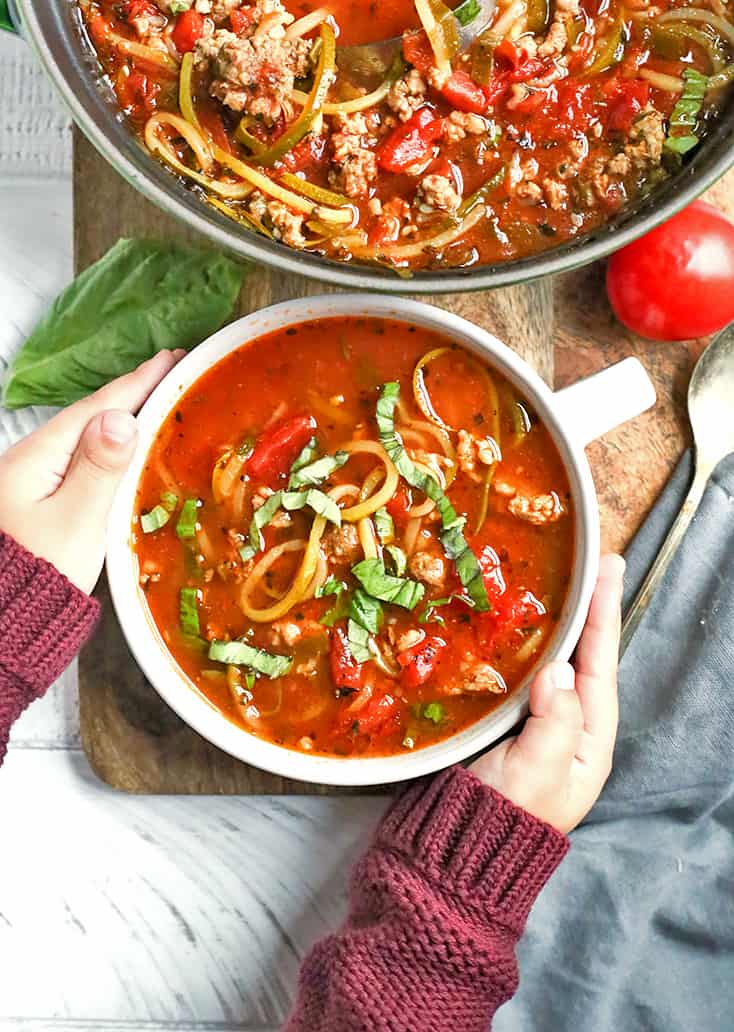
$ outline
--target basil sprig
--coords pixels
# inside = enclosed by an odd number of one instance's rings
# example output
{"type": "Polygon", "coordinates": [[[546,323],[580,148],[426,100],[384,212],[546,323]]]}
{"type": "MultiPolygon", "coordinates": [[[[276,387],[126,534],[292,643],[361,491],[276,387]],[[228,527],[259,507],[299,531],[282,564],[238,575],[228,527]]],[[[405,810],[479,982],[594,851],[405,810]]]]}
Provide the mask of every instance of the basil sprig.
{"type": "Polygon", "coordinates": [[[333,455],[327,455],[313,461],[309,460],[308,464],[297,465],[298,461],[292,466],[288,486],[292,490],[308,486],[316,486],[324,482],[337,469],[344,465],[350,456],[348,452],[339,450],[333,455]]]}
{"type": "Polygon", "coordinates": [[[196,533],[197,519],[199,503],[198,498],[187,498],[184,502],[175,529],[177,535],[180,539],[184,540],[193,538],[196,533]]]}
{"type": "Polygon", "coordinates": [[[198,611],[198,600],[199,594],[198,589],[191,587],[184,587],[180,589],[179,602],[179,609],[180,625],[184,634],[189,637],[198,638],[201,633],[199,616],[198,611]]]}
{"type": "Polygon", "coordinates": [[[704,101],[709,78],[693,68],[687,68],[682,75],[684,85],[682,93],[672,110],[670,117],[668,135],[664,143],[665,149],[681,156],[695,147],[699,142],[699,138],[695,133],[696,124],[704,101]]]}
{"type": "Polygon", "coordinates": [[[416,581],[394,576],[386,573],[383,560],[378,558],[364,559],[352,568],[352,572],[364,589],[366,593],[374,598],[387,603],[397,605],[410,610],[414,609],[425,593],[425,589],[423,585],[416,581]]]}
{"type": "Polygon", "coordinates": [[[253,647],[246,642],[240,639],[231,641],[221,641],[215,640],[210,643],[208,655],[209,659],[229,665],[245,666],[258,673],[271,678],[281,677],[288,673],[293,663],[293,658],[285,655],[269,653],[265,650],[253,647]]]}
{"type": "Polygon", "coordinates": [[[442,523],[442,529],[439,538],[447,557],[454,562],[459,579],[479,612],[491,609],[479,563],[464,537],[463,530],[466,521],[464,517],[459,517],[437,480],[418,469],[408,455],[401,439],[395,428],[394,413],[400,397],[400,387],[398,382],[390,382],[383,385],[382,392],[376,407],[376,418],[381,442],[400,475],[412,486],[421,491],[434,501],[442,523]]]}

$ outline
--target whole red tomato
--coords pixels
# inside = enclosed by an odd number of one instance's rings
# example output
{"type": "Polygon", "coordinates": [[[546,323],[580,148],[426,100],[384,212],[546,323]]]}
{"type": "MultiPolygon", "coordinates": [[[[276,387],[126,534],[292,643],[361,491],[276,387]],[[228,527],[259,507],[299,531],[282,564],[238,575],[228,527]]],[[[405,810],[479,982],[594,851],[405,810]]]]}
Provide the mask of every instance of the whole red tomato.
{"type": "Polygon", "coordinates": [[[718,330],[734,319],[734,225],[719,211],[705,202],[697,201],[654,230],[612,255],[608,265],[606,283],[609,300],[619,320],[639,335],[653,340],[681,340],[705,336],[718,330]]]}

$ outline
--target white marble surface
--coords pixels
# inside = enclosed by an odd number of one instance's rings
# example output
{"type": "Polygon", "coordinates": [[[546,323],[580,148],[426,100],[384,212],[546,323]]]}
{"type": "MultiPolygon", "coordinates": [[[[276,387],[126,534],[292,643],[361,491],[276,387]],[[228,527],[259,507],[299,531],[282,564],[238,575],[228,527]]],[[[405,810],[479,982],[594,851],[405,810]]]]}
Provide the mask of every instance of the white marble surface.
{"type": "MultiPolygon", "coordinates": [[[[80,748],[75,670],[71,669],[42,702],[35,704],[16,725],[5,764],[0,771],[0,1029],[18,1032],[124,1032],[151,1030],[268,1032],[279,1028],[288,1008],[299,961],[315,938],[333,928],[342,913],[348,870],[385,803],[378,799],[139,797],[118,794],[96,780],[80,748]]],[[[24,44],[0,34],[0,371],[59,288],[71,277],[72,248],[69,131],[63,114],[24,44]]],[[[0,410],[0,451],[46,417],[42,410],[11,414],[0,410]]]]}

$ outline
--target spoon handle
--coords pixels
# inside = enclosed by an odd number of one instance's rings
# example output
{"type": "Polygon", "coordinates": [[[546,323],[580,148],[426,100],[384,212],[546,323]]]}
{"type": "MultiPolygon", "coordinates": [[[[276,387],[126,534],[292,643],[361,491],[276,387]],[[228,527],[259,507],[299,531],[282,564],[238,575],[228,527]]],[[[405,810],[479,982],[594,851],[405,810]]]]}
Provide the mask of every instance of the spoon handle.
{"type": "Polygon", "coordinates": [[[654,594],[661,582],[671,560],[675,554],[686,531],[698,508],[710,476],[710,469],[702,469],[697,466],[691,486],[678,514],[646,578],[625,617],[622,626],[620,649],[620,658],[623,656],[654,594]]]}

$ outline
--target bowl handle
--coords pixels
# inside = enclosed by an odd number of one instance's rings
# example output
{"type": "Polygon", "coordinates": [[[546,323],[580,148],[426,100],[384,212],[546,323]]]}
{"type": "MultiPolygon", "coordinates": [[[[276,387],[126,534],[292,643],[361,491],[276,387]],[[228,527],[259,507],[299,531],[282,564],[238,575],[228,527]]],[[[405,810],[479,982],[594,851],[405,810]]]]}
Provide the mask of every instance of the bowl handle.
{"type": "Polygon", "coordinates": [[[655,388],[641,363],[634,356],[628,358],[555,393],[555,399],[557,411],[569,435],[582,447],[654,405],[656,400],[655,388]]]}

